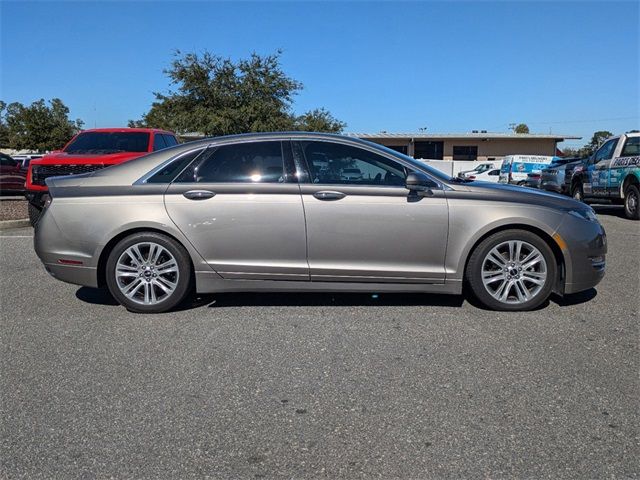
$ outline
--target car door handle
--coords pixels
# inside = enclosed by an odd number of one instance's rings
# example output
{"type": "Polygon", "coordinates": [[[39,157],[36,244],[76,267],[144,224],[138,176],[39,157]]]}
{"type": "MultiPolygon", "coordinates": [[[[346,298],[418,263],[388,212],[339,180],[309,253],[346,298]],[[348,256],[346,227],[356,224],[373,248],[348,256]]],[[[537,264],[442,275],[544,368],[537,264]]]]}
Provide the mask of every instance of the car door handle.
{"type": "Polygon", "coordinates": [[[343,198],[347,195],[343,193],[335,191],[318,191],[313,194],[314,197],[320,200],[327,200],[325,201],[338,200],[343,198]]]}
{"type": "Polygon", "coordinates": [[[184,197],[191,200],[205,200],[214,197],[216,193],[208,190],[191,190],[184,193],[183,194],[184,197]]]}

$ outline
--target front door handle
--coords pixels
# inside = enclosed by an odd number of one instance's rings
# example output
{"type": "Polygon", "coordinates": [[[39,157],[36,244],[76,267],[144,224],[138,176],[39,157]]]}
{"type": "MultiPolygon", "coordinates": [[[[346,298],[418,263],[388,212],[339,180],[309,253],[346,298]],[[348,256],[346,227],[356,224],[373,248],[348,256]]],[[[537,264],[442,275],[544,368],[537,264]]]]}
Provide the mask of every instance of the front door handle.
{"type": "Polygon", "coordinates": [[[318,191],[313,194],[314,197],[320,200],[330,201],[333,200],[338,200],[343,198],[347,195],[346,194],[336,191],[318,191]]]}
{"type": "Polygon", "coordinates": [[[191,200],[205,200],[214,197],[216,193],[208,190],[191,190],[184,193],[183,194],[184,197],[191,200]]]}

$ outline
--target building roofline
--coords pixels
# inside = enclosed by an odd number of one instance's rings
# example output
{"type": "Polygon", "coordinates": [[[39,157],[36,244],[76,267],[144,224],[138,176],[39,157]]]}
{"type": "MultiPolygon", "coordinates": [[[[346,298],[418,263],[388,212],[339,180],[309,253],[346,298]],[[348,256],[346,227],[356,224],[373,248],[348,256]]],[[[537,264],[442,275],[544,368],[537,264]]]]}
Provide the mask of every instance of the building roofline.
{"type": "Polygon", "coordinates": [[[404,132],[395,133],[387,132],[369,133],[355,132],[351,132],[344,135],[366,139],[466,139],[502,139],[506,140],[527,139],[550,139],[563,140],[567,139],[576,140],[583,137],[573,135],[559,134],[539,134],[533,133],[525,134],[511,133],[489,132],[451,133],[428,133],[420,132],[416,133],[404,132]]]}

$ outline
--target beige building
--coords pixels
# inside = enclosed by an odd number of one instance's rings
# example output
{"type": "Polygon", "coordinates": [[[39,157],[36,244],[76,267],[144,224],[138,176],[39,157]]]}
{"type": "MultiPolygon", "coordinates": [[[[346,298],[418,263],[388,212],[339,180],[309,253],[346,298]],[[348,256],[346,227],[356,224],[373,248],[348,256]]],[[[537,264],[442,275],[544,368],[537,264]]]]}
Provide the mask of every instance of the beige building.
{"type": "Polygon", "coordinates": [[[373,134],[361,133],[353,133],[348,135],[378,143],[416,158],[446,160],[474,160],[485,161],[498,160],[507,155],[518,154],[555,156],[557,149],[557,144],[566,139],[580,139],[581,137],[568,135],[544,134],[491,133],[484,131],[474,131],[466,134],[394,133],[381,132],[373,134]]]}

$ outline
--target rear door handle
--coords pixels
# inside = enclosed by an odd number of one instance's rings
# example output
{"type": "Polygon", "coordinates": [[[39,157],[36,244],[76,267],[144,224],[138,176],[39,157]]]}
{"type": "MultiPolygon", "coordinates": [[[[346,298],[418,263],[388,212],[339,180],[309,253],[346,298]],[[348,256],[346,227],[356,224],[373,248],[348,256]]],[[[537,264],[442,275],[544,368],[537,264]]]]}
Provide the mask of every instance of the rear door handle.
{"type": "Polygon", "coordinates": [[[318,191],[313,194],[314,197],[320,200],[330,201],[333,200],[338,200],[343,198],[347,195],[346,194],[336,191],[318,191]]]}
{"type": "Polygon", "coordinates": [[[191,200],[205,200],[214,197],[216,193],[208,190],[191,190],[184,193],[183,194],[184,197],[191,200]]]}

